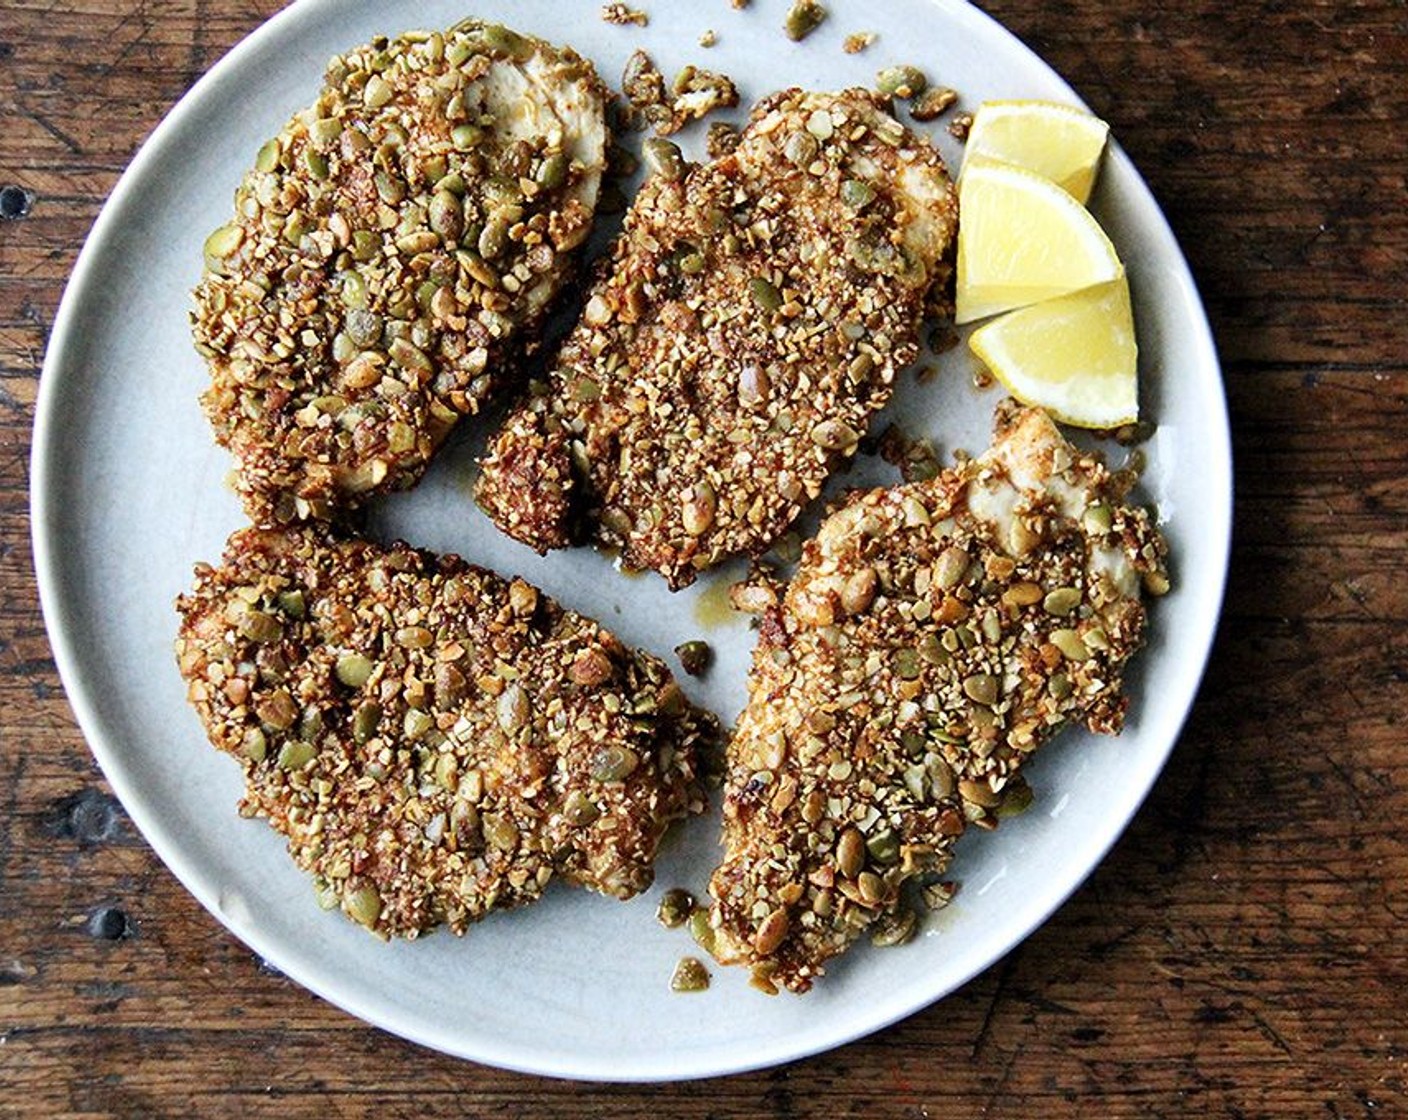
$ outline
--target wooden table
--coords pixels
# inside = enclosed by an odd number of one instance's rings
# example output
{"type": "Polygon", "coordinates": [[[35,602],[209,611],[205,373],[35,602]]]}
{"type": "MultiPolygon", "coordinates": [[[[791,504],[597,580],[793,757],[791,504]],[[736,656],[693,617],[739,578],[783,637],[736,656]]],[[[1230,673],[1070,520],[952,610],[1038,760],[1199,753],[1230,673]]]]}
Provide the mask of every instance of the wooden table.
{"type": "Polygon", "coordinates": [[[1161,199],[1202,286],[1223,356],[1236,445],[1237,529],[1225,618],[1201,695],[1168,770],[1128,833],[1088,883],[1040,932],[952,997],[874,1038],[785,1068],[692,1086],[585,1087],[475,1067],[423,1051],[344,1016],[262,964],[177,886],[106,791],[63,696],[40,618],[29,548],[27,457],[40,364],[62,286],[100,204],[139,143],[203,70],[280,5],[273,0],[9,0],[0,16],[0,184],[19,185],[0,204],[29,215],[0,223],[0,1116],[589,1115],[732,1116],[1390,1116],[1408,1112],[1408,861],[1403,842],[1408,809],[1408,583],[1402,571],[1408,539],[1408,188],[1408,13],[1400,0],[1035,4],[998,0],[986,6],[1048,59],[1106,117],[1161,199]]]}

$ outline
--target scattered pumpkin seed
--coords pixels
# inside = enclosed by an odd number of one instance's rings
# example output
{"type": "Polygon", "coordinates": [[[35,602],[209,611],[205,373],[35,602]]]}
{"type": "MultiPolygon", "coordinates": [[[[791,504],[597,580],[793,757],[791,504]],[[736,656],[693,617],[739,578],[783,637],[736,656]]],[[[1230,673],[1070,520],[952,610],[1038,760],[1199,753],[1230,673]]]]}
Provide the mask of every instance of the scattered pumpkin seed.
{"type": "Polygon", "coordinates": [[[667,928],[679,928],[688,921],[695,908],[695,899],[689,892],[681,888],[672,888],[664,893],[657,908],[657,920],[667,928]]]}
{"type": "Polygon", "coordinates": [[[583,790],[573,790],[564,801],[563,814],[568,823],[576,827],[584,827],[592,823],[600,817],[600,810],[590,797],[583,790]]]}
{"type": "Polygon", "coordinates": [[[1171,589],[1171,583],[1167,574],[1161,571],[1156,570],[1144,572],[1142,579],[1144,588],[1151,596],[1160,597],[1166,595],[1171,589]]]}
{"type": "Polygon", "coordinates": [[[939,86],[931,86],[913,99],[910,110],[911,116],[916,120],[923,122],[934,120],[958,101],[958,93],[951,88],[939,86]]]}
{"type": "Polygon", "coordinates": [[[1043,601],[1044,610],[1053,615],[1061,616],[1070,614],[1081,604],[1083,597],[1081,592],[1077,588],[1066,586],[1055,589],[1047,594],[1043,601]]]}
{"type": "Polygon", "coordinates": [[[374,662],[360,654],[354,653],[341,656],[335,664],[335,675],[342,684],[352,688],[362,688],[371,676],[375,668],[374,662]]]}
{"type": "Polygon", "coordinates": [[[682,505],[682,524],[685,532],[691,536],[700,536],[707,532],[714,524],[717,507],[717,497],[714,488],[706,481],[701,480],[695,483],[688,493],[682,505]]]}
{"type": "Polygon", "coordinates": [[[708,642],[701,640],[689,640],[675,647],[675,652],[685,672],[691,676],[698,676],[706,671],[712,659],[712,650],[708,642]]]}
{"type": "Polygon", "coordinates": [[[601,388],[599,382],[589,377],[583,376],[574,379],[568,386],[568,392],[571,399],[579,403],[587,403],[598,399],[601,395],[601,388]]]}
{"type": "Polygon", "coordinates": [[[855,878],[860,872],[864,864],[865,856],[865,842],[863,834],[852,825],[843,832],[837,845],[837,870],[847,879],[855,878]]]}
{"type": "Polygon", "coordinates": [[[233,255],[243,241],[244,229],[236,224],[228,224],[217,229],[207,237],[203,249],[205,257],[209,260],[223,260],[233,255]]]}
{"type": "Polygon", "coordinates": [[[433,197],[428,210],[428,220],[431,230],[447,241],[456,241],[464,229],[464,211],[460,198],[449,190],[439,189],[433,197]]]}
{"type": "Polygon", "coordinates": [[[275,171],[279,164],[282,152],[280,143],[277,138],[272,138],[260,147],[255,159],[255,166],[258,171],[268,173],[275,171]]]}
{"type": "Polygon", "coordinates": [[[898,837],[891,829],[885,829],[871,834],[866,843],[866,849],[872,859],[881,864],[891,864],[898,859],[900,846],[898,837]]]}
{"type": "Polygon", "coordinates": [[[319,181],[327,180],[330,173],[329,163],[325,156],[310,147],[304,149],[303,156],[304,167],[312,179],[319,181]]]}
{"type": "Polygon", "coordinates": [[[1078,631],[1071,629],[1057,629],[1050,634],[1050,642],[1069,660],[1081,663],[1090,657],[1090,652],[1078,631]]]}
{"type": "Polygon", "coordinates": [[[907,943],[913,939],[918,927],[918,916],[912,906],[902,905],[894,913],[882,915],[872,927],[871,936],[871,943],[878,948],[885,948],[899,946],[907,943]]]}
{"type": "Polygon", "coordinates": [[[428,371],[432,369],[432,363],[427,355],[412,343],[403,338],[395,338],[391,343],[388,349],[388,353],[392,361],[405,369],[428,371]]]}
{"type": "Polygon", "coordinates": [[[750,293],[757,304],[765,313],[770,314],[776,313],[781,307],[783,302],[782,297],[777,288],[767,278],[760,276],[754,276],[748,282],[750,293]]]}
{"type": "Polygon", "coordinates": [[[238,629],[243,636],[258,644],[267,644],[279,641],[283,635],[283,627],[274,616],[263,611],[250,609],[241,616],[238,629]]]}
{"type": "Polygon", "coordinates": [[[287,740],[281,748],[277,760],[277,764],[280,769],[287,771],[297,771],[302,769],[312,761],[317,752],[313,745],[303,740],[287,740]]]}
{"type": "Polygon", "coordinates": [[[807,168],[816,158],[819,151],[819,144],[816,138],[806,131],[794,131],[787,138],[783,146],[783,154],[795,167],[807,168]]]}
{"type": "Polygon", "coordinates": [[[962,685],[964,693],[975,702],[989,707],[996,703],[999,695],[999,680],[994,674],[979,673],[970,675],[964,679],[962,685]]]}
{"type": "Polygon", "coordinates": [[[1100,535],[1108,533],[1112,529],[1113,521],[1112,512],[1109,506],[1098,502],[1087,507],[1082,517],[1082,523],[1085,531],[1094,535],[1100,535]]]}
{"type": "Polygon", "coordinates": [[[957,892],[958,887],[956,883],[950,882],[935,882],[921,887],[921,897],[927,908],[931,911],[938,911],[948,906],[957,892]]]}
{"type": "Polygon", "coordinates": [[[485,840],[491,847],[500,851],[511,852],[516,848],[519,840],[519,829],[510,816],[505,813],[482,813],[481,818],[481,829],[485,840]]]}
{"type": "Polygon", "coordinates": [[[927,78],[921,70],[911,65],[898,65],[884,68],[877,74],[876,85],[878,90],[882,95],[896,97],[907,100],[923,92],[927,87],[927,78]]]}
{"type": "Polygon", "coordinates": [[[935,563],[933,582],[941,589],[947,591],[957,586],[967,571],[971,561],[969,554],[961,547],[955,545],[947,548],[940,555],[935,563]]]}
{"type": "Polygon", "coordinates": [[[341,134],[343,130],[342,122],[335,118],[317,118],[309,128],[309,134],[315,143],[325,147],[333,143],[341,134]]]}
{"type": "Polygon", "coordinates": [[[858,179],[846,179],[840,185],[840,196],[843,204],[852,209],[858,211],[863,209],[875,200],[876,194],[874,187],[868,182],[858,179]]]}
{"type": "Polygon", "coordinates": [[[346,911],[353,920],[368,928],[374,927],[381,913],[383,904],[377,888],[368,885],[352,892],[346,898],[346,911]]]}
{"type": "Polygon", "coordinates": [[[710,983],[710,975],[702,962],[692,957],[685,957],[678,962],[671,977],[670,987],[673,992],[687,993],[707,990],[710,983]]]}
{"type": "Polygon", "coordinates": [[[835,125],[829,111],[822,109],[818,109],[810,113],[806,122],[806,130],[819,141],[823,142],[831,139],[835,132],[835,125]]]}
{"type": "Polygon", "coordinates": [[[696,907],[690,915],[687,923],[690,934],[696,943],[710,955],[714,955],[715,950],[716,936],[709,919],[709,911],[702,907],[696,907]]]}
{"type": "Polygon", "coordinates": [[[569,164],[567,157],[561,152],[548,157],[541,162],[535,175],[535,181],[539,187],[549,190],[558,188],[566,181],[569,164]]]}
{"type": "Polygon", "coordinates": [[[1001,797],[993,791],[987,782],[964,779],[958,782],[958,791],[963,800],[983,808],[992,808],[998,806],[1001,797]]]}
{"type": "Polygon", "coordinates": [[[462,151],[471,150],[482,144],[486,136],[485,130],[477,125],[467,123],[456,125],[451,131],[451,139],[456,148],[462,151]]]}
{"type": "Polygon", "coordinates": [[[680,148],[670,141],[657,137],[646,139],[642,146],[642,156],[649,174],[661,176],[668,181],[676,181],[685,174],[685,162],[680,148]]]}
{"type": "Polygon", "coordinates": [[[812,428],[810,437],[813,443],[829,450],[841,450],[855,446],[859,441],[861,434],[844,421],[832,418],[820,422],[812,428]]]}
{"type": "Polygon", "coordinates": [[[351,343],[361,350],[367,350],[377,345],[382,337],[384,323],[381,316],[362,307],[350,309],[344,321],[344,330],[351,343]]]}
{"type": "Polygon", "coordinates": [[[263,730],[259,728],[251,728],[245,733],[242,743],[242,751],[245,757],[256,763],[264,761],[267,756],[267,738],[263,730]]]}
{"type": "Polygon", "coordinates": [[[883,880],[875,873],[867,871],[861,873],[857,878],[856,883],[861,902],[868,906],[874,906],[880,902],[884,894],[883,880]]]}
{"type": "Polygon", "coordinates": [[[394,96],[392,86],[378,75],[372,75],[368,80],[363,91],[363,102],[368,108],[375,109],[384,107],[394,96]]]}
{"type": "Polygon", "coordinates": [[[368,230],[356,230],[352,236],[352,251],[354,259],[361,263],[365,263],[374,259],[381,252],[381,240],[378,235],[368,230]]]}
{"type": "Polygon", "coordinates": [[[1004,788],[1001,801],[996,810],[999,818],[1008,818],[1017,816],[1028,810],[1034,799],[1034,794],[1029,784],[1019,776],[1004,788]]]}
{"type": "Polygon", "coordinates": [[[636,770],[640,763],[640,756],[628,746],[611,745],[601,748],[592,759],[591,774],[594,780],[605,783],[613,783],[622,782],[636,770]]]}
{"type": "Polygon", "coordinates": [[[780,907],[771,911],[762,922],[753,938],[753,948],[761,956],[770,956],[785,941],[790,925],[790,918],[785,908],[780,907]]]}
{"type": "Polygon", "coordinates": [[[784,24],[785,35],[795,42],[803,40],[820,26],[828,16],[827,9],[815,0],[794,0],[787,14],[784,24]]]}
{"type": "Polygon", "coordinates": [[[382,714],[381,705],[375,702],[369,702],[358,707],[354,715],[353,724],[353,738],[359,744],[364,744],[375,736],[382,714]]]}
{"type": "Polygon", "coordinates": [[[504,54],[517,61],[525,61],[533,56],[535,49],[533,43],[525,37],[504,26],[497,24],[487,24],[481,29],[480,34],[483,40],[492,51],[504,54]]]}
{"type": "Polygon", "coordinates": [[[314,877],[313,884],[316,902],[320,909],[327,911],[334,909],[339,905],[340,897],[337,888],[321,875],[314,877]]]}
{"type": "Polygon", "coordinates": [[[390,206],[395,206],[404,200],[406,193],[406,187],[403,181],[398,177],[385,170],[377,170],[373,176],[373,182],[380,200],[390,206]]]}

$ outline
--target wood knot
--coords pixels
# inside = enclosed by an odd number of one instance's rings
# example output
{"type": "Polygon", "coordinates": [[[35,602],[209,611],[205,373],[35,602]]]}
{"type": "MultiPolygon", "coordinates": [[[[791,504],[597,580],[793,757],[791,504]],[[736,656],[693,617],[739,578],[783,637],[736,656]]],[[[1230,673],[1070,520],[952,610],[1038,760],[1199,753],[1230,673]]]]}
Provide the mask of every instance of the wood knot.
{"type": "Polygon", "coordinates": [[[17,220],[27,216],[33,205],[34,197],[32,193],[17,185],[7,184],[0,187],[0,220],[17,220]]]}
{"type": "Polygon", "coordinates": [[[115,941],[124,939],[131,934],[131,924],[125,911],[115,906],[102,906],[93,912],[88,921],[88,933],[97,940],[115,941]]]}
{"type": "Polygon", "coordinates": [[[77,841],[82,846],[94,846],[116,838],[121,831],[121,811],[115,798],[96,789],[88,788],[55,801],[46,817],[45,832],[57,838],[77,841]]]}

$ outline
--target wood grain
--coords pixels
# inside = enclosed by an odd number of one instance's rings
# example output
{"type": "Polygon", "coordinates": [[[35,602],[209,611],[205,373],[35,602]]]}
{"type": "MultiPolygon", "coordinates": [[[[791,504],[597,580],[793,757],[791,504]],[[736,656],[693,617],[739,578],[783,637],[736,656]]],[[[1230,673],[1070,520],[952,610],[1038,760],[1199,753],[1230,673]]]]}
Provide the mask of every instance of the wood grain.
{"type": "Polygon", "coordinates": [[[1203,290],[1223,358],[1236,440],[1237,521],[1228,605],[1202,692],[1168,770],[1126,836],[1080,892],[1028,942],[949,999],[870,1039],[778,1070],[678,1087],[577,1086],[454,1062],[385,1035],[334,1010],[263,965],[192,901],[154,857],[106,791],[63,698],[40,617],[28,541],[27,458],[40,363],[62,287],[104,196],[162,114],[217,57],[280,6],[272,0],[11,0],[0,14],[0,181],[32,193],[29,216],[0,224],[0,1116],[596,1116],[607,1117],[1268,1116],[1370,1117],[1408,1113],[1408,956],[1407,755],[1401,714],[1408,705],[1408,345],[1408,192],[1402,123],[1408,116],[1408,15],[1401,1],[1327,2],[1028,4],[997,0],[985,6],[1057,67],[1108,121],[1165,207],[1203,290]]]}

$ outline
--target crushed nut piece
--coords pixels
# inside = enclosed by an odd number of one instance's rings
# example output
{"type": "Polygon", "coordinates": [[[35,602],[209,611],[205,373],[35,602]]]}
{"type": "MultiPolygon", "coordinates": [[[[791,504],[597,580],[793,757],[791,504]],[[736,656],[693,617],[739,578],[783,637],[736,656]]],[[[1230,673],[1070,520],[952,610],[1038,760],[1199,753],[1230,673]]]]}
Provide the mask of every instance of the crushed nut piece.
{"type": "Polygon", "coordinates": [[[927,78],[921,70],[911,65],[897,65],[882,69],[877,75],[876,84],[878,91],[883,95],[908,100],[922,93],[927,87],[927,78]]]}
{"type": "Polygon", "coordinates": [[[912,101],[910,108],[911,116],[916,120],[926,122],[935,119],[955,104],[959,98],[956,91],[948,87],[934,86],[926,89],[912,101]]]}
{"type": "Polygon", "coordinates": [[[815,0],[794,0],[788,12],[784,25],[784,29],[788,37],[794,41],[800,41],[809,35],[824,22],[828,14],[827,9],[815,0]]]}
{"type": "Polygon", "coordinates": [[[728,76],[689,65],[681,70],[672,83],[673,96],[669,104],[672,116],[669,132],[676,131],[691,121],[700,119],[718,108],[731,108],[739,104],[739,93],[734,83],[728,76]]]}
{"type": "Polygon", "coordinates": [[[619,2],[612,2],[604,5],[601,10],[601,17],[604,22],[620,26],[631,25],[643,27],[648,25],[649,19],[646,12],[630,8],[627,4],[619,2]]]}
{"type": "Polygon", "coordinates": [[[739,128],[727,122],[719,121],[710,124],[706,138],[706,153],[711,160],[717,160],[734,152],[737,148],[740,137],[739,128]]]}
{"type": "Polygon", "coordinates": [[[679,961],[671,978],[670,985],[672,991],[682,993],[694,992],[706,990],[710,983],[710,976],[704,964],[696,958],[686,957],[679,961]]]}
{"type": "Polygon", "coordinates": [[[958,890],[958,884],[950,881],[942,881],[925,885],[921,890],[921,896],[927,908],[931,911],[938,911],[948,907],[958,890]]]}
{"type": "Polygon", "coordinates": [[[850,54],[862,53],[878,39],[878,35],[874,32],[867,31],[848,34],[843,41],[843,52],[850,54]]]}
{"type": "Polygon", "coordinates": [[[926,481],[935,477],[941,472],[938,457],[931,440],[921,437],[911,437],[895,424],[890,424],[881,435],[878,450],[884,460],[900,469],[904,482],[926,481]]]}
{"type": "Polygon", "coordinates": [[[739,99],[738,90],[729,77],[688,64],[678,73],[668,89],[662,74],[646,52],[637,49],[629,58],[623,74],[623,88],[633,116],[650,125],[660,137],[673,134],[692,121],[703,117],[716,109],[737,106],[739,99]]]}
{"type": "Polygon", "coordinates": [[[690,640],[675,647],[675,652],[685,672],[691,676],[699,676],[706,671],[712,660],[712,649],[706,641],[700,640],[690,640]]]}
{"type": "Polygon", "coordinates": [[[711,29],[706,29],[700,36],[698,41],[700,48],[712,48],[717,44],[718,38],[716,32],[711,29]]]}

